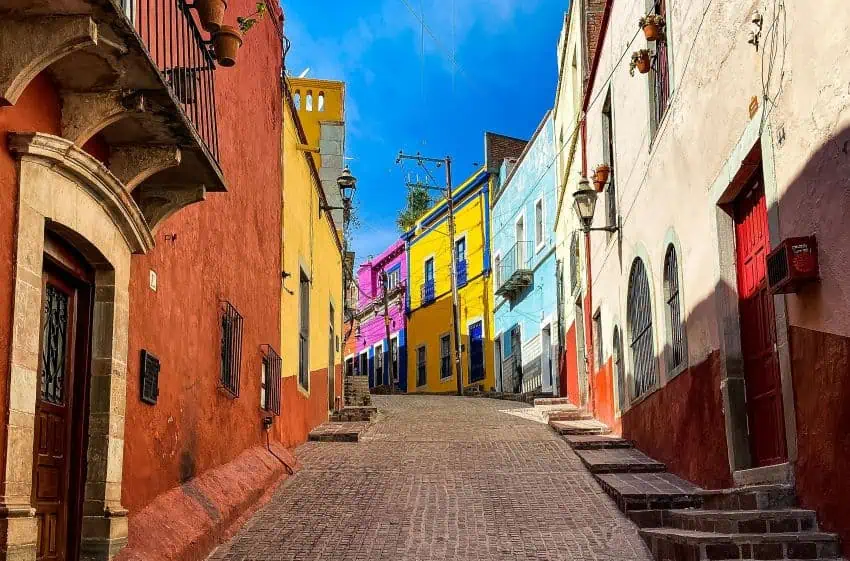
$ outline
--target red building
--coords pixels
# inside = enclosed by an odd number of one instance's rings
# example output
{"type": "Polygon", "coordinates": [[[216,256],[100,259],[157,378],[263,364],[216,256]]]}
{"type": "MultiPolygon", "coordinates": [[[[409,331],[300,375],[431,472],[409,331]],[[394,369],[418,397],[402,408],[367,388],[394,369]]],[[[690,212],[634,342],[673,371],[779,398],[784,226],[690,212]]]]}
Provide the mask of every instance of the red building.
{"type": "MultiPolygon", "coordinates": [[[[0,559],[200,559],[257,500],[290,470],[291,456],[275,441],[287,419],[274,414],[280,411],[281,177],[283,16],[276,2],[244,37],[234,68],[223,67],[208,44],[215,21],[204,21],[183,0],[47,1],[35,3],[8,1],[0,8],[0,382],[0,559]]],[[[256,10],[254,0],[230,0],[222,24],[231,24],[256,10]]]]}

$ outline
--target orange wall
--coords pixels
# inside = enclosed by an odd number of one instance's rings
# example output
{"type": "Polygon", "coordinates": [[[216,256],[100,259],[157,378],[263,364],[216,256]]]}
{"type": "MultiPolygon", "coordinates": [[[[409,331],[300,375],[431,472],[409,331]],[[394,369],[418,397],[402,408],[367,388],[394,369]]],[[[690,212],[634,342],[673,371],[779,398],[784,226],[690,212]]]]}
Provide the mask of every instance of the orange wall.
{"type": "MultiPolygon", "coordinates": [[[[8,150],[7,132],[30,132],[34,131],[57,134],[59,130],[60,115],[58,94],[49,79],[42,73],[24,91],[15,105],[0,108],[0,350],[0,416],[5,426],[8,410],[8,386],[10,359],[8,353],[11,343],[11,320],[13,312],[13,280],[16,255],[16,241],[18,194],[18,179],[15,159],[8,150]]],[[[6,431],[0,429],[0,469],[5,470],[6,431]]]]}
{"type": "MultiPolygon", "coordinates": [[[[123,505],[133,511],[143,507],[159,494],[193,476],[232,460],[248,447],[266,443],[259,403],[262,344],[270,344],[277,350],[280,342],[281,250],[281,169],[282,91],[280,86],[281,48],[271,18],[264,19],[246,36],[236,67],[216,69],[216,106],[222,167],[229,192],[208,194],[205,201],[182,210],[163,223],[156,235],[156,247],[147,256],[133,256],[130,286],[130,319],[126,430],[125,435],[123,505]],[[220,301],[229,300],[244,317],[240,396],[233,399],[218,389],[220,367],[220,301]],[[141,349],[147,349],[161,360],[159,403],[152,407],[139,400],[139,361],[141,349]],[[158,291],[149,289],[149,270],[158,273],[158,291]],[[164,240],[166,233],[178,236],[173,242],[164,240]]],[[[228,17],[252,11],[253,0],[229,1],[228,17]]],[[[291,410],[289,395],[283,395],[283,416],[291,410]]]]}
{"type": "Polygon", "coordinates": [[[594,372],[593,381],[594,416],[600,421],[606,424],[616,433],[620,433],[620,425],[619,420],[615,416],[615,401],[612,371],[612,363],[610,357],[599,370],[594,372]]]}

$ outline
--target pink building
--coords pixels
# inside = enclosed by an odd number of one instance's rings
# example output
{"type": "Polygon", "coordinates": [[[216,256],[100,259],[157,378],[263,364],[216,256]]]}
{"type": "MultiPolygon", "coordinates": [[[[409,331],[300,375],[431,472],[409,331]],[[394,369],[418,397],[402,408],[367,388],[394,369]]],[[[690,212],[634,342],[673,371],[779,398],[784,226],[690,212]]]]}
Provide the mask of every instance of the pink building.
{"type": "Polygon", "coordinates": [[[407,265],[404,241],[399,240],[378,256],[360,265],[358,275],[360,293],[357,317],[359,321],[359,331],[356,335],[356,351],[355,370],[358,375],[368,375],[370,387],[387,385],[391,370],[395,383],[401,391],[406,391],[406,360],[398,358],[406,356],[406,295],[407,265]],[[389,340],[387,336],[385,316],[389,319],[389,340]],[[386,307],[383,301],[386,289],[386,307]]]}

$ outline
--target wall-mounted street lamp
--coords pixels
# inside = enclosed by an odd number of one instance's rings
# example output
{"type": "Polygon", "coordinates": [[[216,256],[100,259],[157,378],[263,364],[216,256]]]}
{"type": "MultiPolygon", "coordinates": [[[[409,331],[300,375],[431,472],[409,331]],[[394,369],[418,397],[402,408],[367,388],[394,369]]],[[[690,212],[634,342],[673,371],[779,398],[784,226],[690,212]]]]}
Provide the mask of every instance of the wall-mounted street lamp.
{"type": "Polygon", "coordinates": [[[357,179],[351,173],[348,167],[344,167],[342,173],[336,180],[342,196],[343,206],[332,206],[324,204],[320,205],[320,211],[343,210],[347,213],[350,211],[353,197],[356,190],[356,185],[357,179]]]}
{"type": "Polygon", "coordinates": [[[590,187],[588,180],[583,176],[579,183],[578,190],[573,193],[574,203],[573,207],[581,223],[582,229],[586,234],[592,231],[604,231],[613,233],[618,230],[618,226],[608,226],[596,228],[591,228],[596,206],[598,195],[597,191],[590,187]]]}

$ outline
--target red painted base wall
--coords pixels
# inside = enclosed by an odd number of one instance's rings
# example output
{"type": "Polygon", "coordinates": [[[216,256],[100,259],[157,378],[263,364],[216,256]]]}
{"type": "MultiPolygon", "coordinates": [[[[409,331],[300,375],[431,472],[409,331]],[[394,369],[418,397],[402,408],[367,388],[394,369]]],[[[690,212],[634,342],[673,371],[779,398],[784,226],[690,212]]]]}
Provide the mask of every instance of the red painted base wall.
{"type": "Polygon", "coordinates": [[[650,456],[665,463],[670,471],[705,488],[723,488],[732,486],[732,478],[728,462],[725,427],[720,386],[720,373],[719,352],[715,351],[704,361],[689,368],[626,412],[621,418],[623,436],[635,442],[636,447],[650,456]]]}
{"type": "Polygon", "coordinates": [[[595,418],[609,426],[615,433],[621,433],[620,419],[615,417],[615,401],[611,360],[609,359],[599,370],[594,373],[593,380],[593,384],[594,414],[595,418]]]}
{"type": "Polygon", "coordinates": [[[850,555],[850,487],[847,483],[850,464],[850,338],[791,326],[789,330],[798,441],[798,459],[796,465],[796,487],[801,506],[816,510],[821,527],[825,530],[840,533],[845,555],[850,555]]]}
{"type": "Polygon", "coordinates": [[[578,373],[576,333],[576,327],[573,322],[568,329],[566,335],[566,349],[564,363],[566,373],[562,373],[561,379],[565,382],[566,390],[566,395],[574,405],[581,406],[580,397],[578,373]]]}

